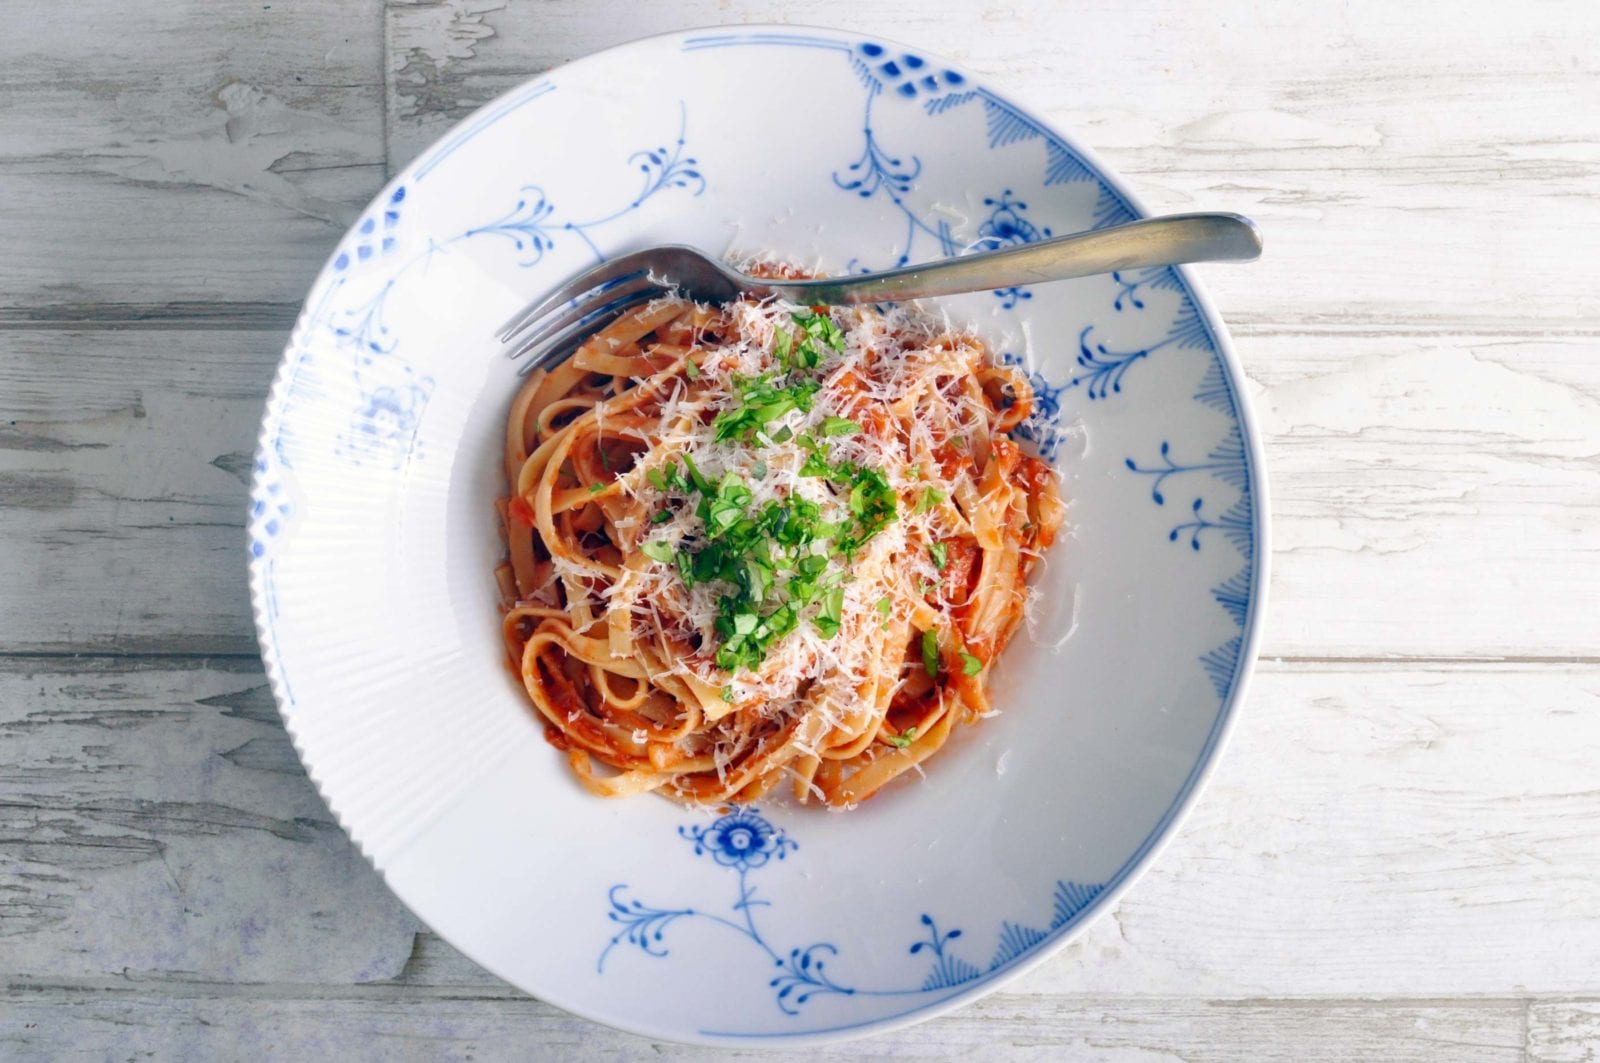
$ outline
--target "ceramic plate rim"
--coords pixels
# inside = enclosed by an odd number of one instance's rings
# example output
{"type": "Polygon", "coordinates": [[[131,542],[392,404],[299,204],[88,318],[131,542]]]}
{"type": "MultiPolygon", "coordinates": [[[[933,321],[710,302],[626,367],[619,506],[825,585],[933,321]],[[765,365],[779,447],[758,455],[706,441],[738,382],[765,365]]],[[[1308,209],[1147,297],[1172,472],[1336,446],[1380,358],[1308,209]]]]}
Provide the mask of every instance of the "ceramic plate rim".
{"type": "MultiPolygon", "coordinates": [[[[1174,838],[1213,775],[1233,733],[1254,674],[1266,608],[1271,558],[1270,499],[1261,435],[1232,338],[1207,289],[1186,265],[1175,268],[1202,319],[1230,389],[1242,438],[1253,499],[1251,582],[1236,670],[1199,757],[1168,808],[1131,859],[1079,913],[1010,965],[975,980],[962,991],[893,1016],[821,1031],[729,1036],[674,1036],[609,1017],[602,1018],[557,989],[527,990],[491,965],[469,956],[470,961],[521,991],[586,1020],[653,1040],[721,1047],[807,1047],[891,1032],[949,1013],[1003,988],[1055,955],[1127,894],[1174,838]]],[[[530,75],[473,110],[424,147],[377,191],[362,213],[383,202],[393,189],[406,183],[439,144],[476,119],[542,80],[584,69],[618,53],[666,41],[720,33],[796,35],[809,32],[841,40],[864,39],[937,57],[949,68],[988,88],[993,83],[935,52],[885,36],[809,24],[743,23],[680,28],[625,41],[530,75]]],[[[270,634],[266,596],[266,558],[251,555],[247,529],[246,548],[252,615],[262,662],[279,716],[310,781],[337,823],[387,887],[423,925],[429,925],[330,797],[285,708],[290,702],[276,645],[270,634]]],[[[272,432],[281,420],[294,366],[293,356],[313,318],[308,296],[319,290],[334,272],[334,258],[354,224],[336,242],[310,286],[273,375],[259,428],[249,498],[261,497],[264,458],[272,447],[272,432]]],[[[1093,149],[1008,95],[990,88],[996,97],[1077,154],[1101,181],[1121,198],[1136,217],[1149,217],[1151,212],[1118,172],[1109,167],[1093,149]]]]}

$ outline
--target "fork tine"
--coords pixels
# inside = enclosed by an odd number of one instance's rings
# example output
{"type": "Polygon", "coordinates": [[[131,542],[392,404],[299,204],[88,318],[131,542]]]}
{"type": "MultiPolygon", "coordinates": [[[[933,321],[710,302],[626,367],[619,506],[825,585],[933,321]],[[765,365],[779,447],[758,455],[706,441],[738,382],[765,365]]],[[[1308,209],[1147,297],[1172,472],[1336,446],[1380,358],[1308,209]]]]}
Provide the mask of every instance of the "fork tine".
{"type": "Polygon", "coordinates": [[[641,251],[628,254],[599,264],[573,277],[547,296],[521,310],[497,330],[496,335],[501,342],[508,342],[522,328],[567,302],[594,291],[603,291],[627,279],[629,275],[646,272],[649,264],[649,251],[641,251]]]}
{"type": "Polygon", "coordinates": [[[585,322],[592,317],[609,309],[614,303],[642,292],[658,292],[663,290],[646,276],[634,274],[602,289],[574,300],[567,306],[530,322],[509,338],[505,356],[514,359],[520,358],[528,351],[542,345],[551,338],[585,322]]]}
{"type": "Polygon", "coordinates": [[[539,337],[521,342],[507,355],[515,360],[531,353],[526,363],[518,367],[518,375],[525,375],[536,368],[562,361],[581,345],[581,341],[611,323],[632,307],[663,293],[664,289],[651,285],[613,299],[569,324],[564,330],[554,334],[549,330],[541,328],[539,337]]]}

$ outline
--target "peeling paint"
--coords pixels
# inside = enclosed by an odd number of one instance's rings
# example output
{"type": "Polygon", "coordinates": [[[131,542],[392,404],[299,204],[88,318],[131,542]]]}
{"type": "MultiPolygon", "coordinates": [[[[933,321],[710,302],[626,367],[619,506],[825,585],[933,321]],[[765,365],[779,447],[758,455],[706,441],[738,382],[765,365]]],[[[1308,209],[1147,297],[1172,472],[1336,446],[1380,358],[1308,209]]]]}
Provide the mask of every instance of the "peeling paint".
{"type": "Polygon", "coordinates": [[[501,0],[448,0],[444,2],[409,5],[395,10],[390,26],[391,97],[396,116],[403,119],[425,118],[454,120],[464,116],[484,101],[462,91],[462,72],[452,68],[476,57],[478,45],[495,35],[495,29],[484,19],[486,14],[506,8],[501,0]]]}
{"type": "Polygon", "coordinates": [[[185,185],[211,188],[266,202],[341,228],[354,222],[358,208],[313,195],[288,177],[274,169],[282,160],[309,157],[335,161],[332,165],[379,166],[381,161],[359,151],[369,138],[316,112],[296,109],[261,88],[239,81],[228,81],[212,95],[215,111],[201,128],[182,136],[143,140],[104,149],[84,156],[124,179],[162,185],[185,185]]]}

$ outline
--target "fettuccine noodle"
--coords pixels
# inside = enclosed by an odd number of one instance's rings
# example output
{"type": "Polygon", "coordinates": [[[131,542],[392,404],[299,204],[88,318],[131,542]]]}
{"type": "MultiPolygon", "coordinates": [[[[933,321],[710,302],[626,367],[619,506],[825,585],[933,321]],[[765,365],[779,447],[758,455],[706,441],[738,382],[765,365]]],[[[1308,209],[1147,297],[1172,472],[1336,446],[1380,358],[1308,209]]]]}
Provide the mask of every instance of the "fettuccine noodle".
{"type": "Polygon", "coordinates": [[[751,802],[787,782],[798,800],[849,808],[937,753],[956,726],[990,714],[989,670],[1024,616],[1028,575],[1063,524],[1064,507],[1050,466],[1021,450],[1009,434],[1033,409],[1027,377],[994,361],[980,341],[918,310],[808,309],[773,300],[710,307],[664,298],[626,314],[591,338],[561,367],[532,374],[513,401],[504,444],[510,494],[498,503],[508,556],[499,569],[506,650],[553,744],[564,752],[583,787],[607,797],[654,791],[689,803],[751,802]]]}

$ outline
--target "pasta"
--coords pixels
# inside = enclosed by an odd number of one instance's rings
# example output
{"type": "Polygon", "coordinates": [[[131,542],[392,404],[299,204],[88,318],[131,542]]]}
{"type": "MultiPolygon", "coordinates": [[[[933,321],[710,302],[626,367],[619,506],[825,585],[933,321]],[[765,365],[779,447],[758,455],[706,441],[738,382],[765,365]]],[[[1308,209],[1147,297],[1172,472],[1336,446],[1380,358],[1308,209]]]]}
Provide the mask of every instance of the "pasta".
{"type": "Polygon", "coordinates": [[[807,308],[771,299],[711,307],[665,297],[626,314],[586,341],[566,364],[533,373],[512,402],[504,444],[509,494],[497,504],[508,553],[498,570],[506,651],[547,731],[585,788],[606,797],[654,791],[687,803],[750,802],[787,783],[798,801],[850,808],[937,753],[956,726],[989,715],[988,672],[1024,616],[1028,574],[1057,535],[1066,511],[1051,467],[1020,449],[1010,433],[1033,409],[1027,377],[992,360],[982,343],[922,311],[807,308]]]}

